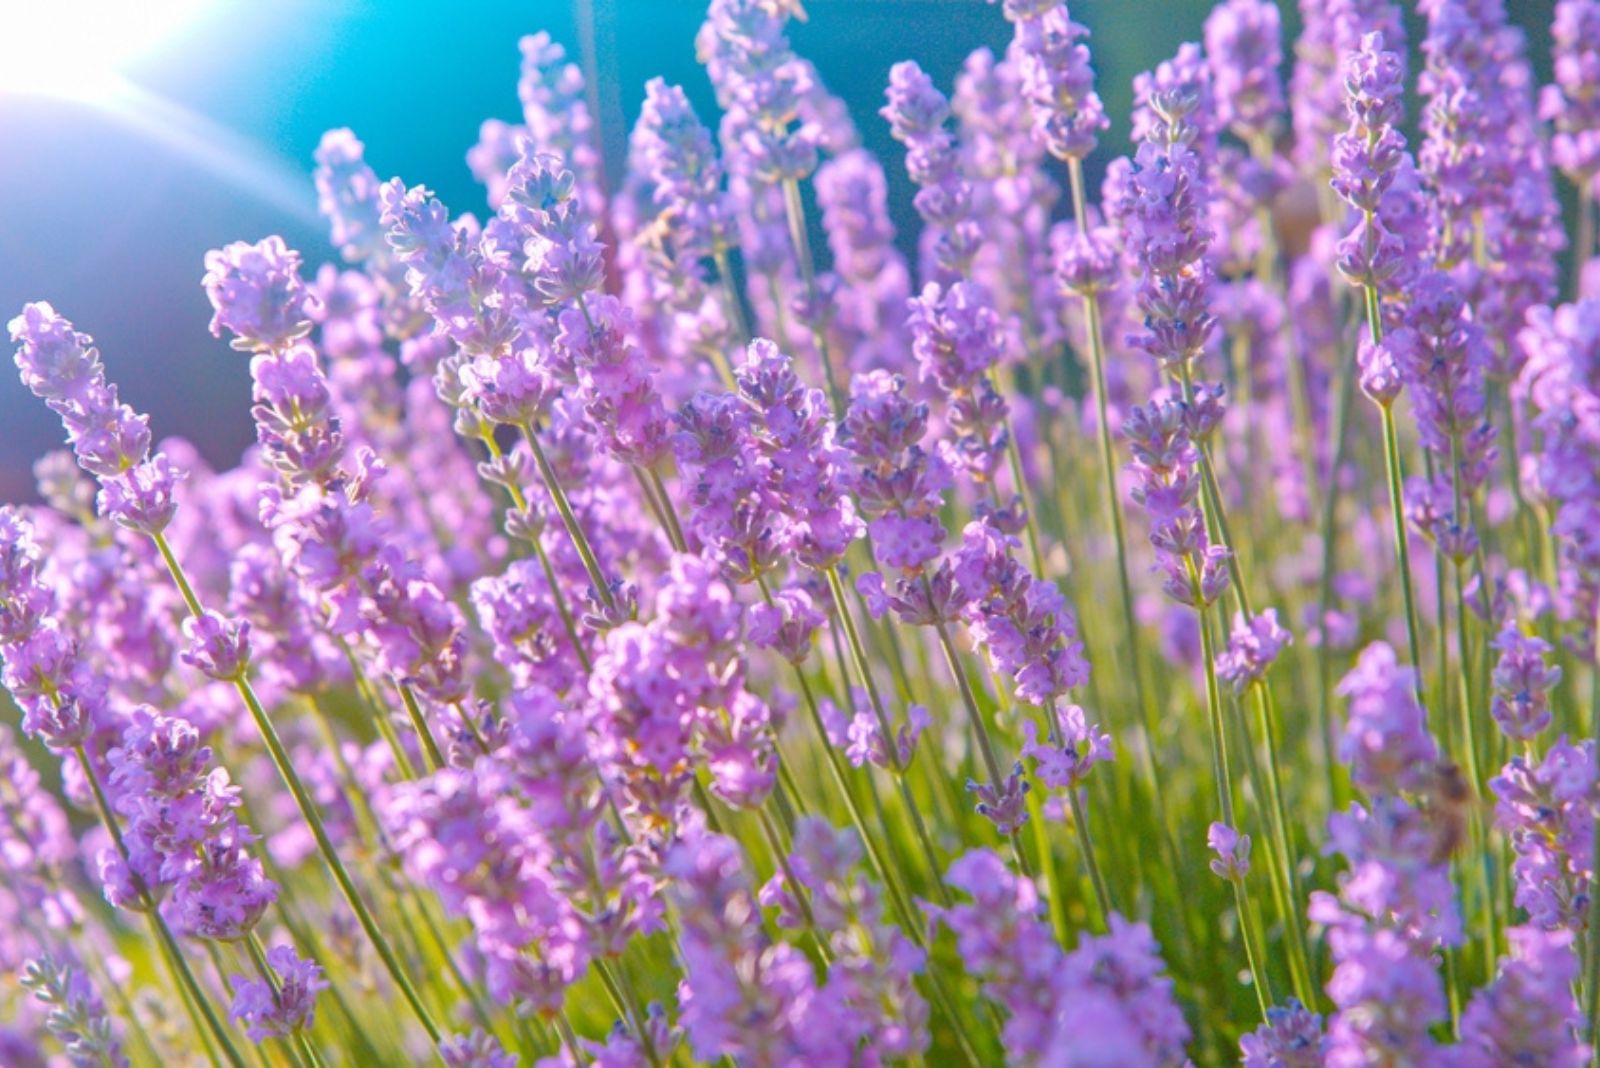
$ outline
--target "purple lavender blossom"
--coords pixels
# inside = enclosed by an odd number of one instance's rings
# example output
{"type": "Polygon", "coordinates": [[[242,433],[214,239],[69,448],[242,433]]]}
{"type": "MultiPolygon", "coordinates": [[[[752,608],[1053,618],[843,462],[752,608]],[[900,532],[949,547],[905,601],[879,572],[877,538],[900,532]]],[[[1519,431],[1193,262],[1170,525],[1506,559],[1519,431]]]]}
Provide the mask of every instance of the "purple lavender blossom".
{"type": "Polygon", "coordinates": [[[1550,146],[1552,161],[1581,189],[1585,189],[1600,170],[1600,43],[1600,4],[1592,0],[1562,0],[1556,6],[1551,28],[1554,82],[1543,89],[1539,104],[1540,118],[1554,125],[1550,146]]]}
{"type": "Polygon", "coordinates": [[[822,571],[835,565],[865,528],[846,489],[847,454],[838,445],[827,401],[822,391],[802,386],[791,361],[770,341],[761,338],[751,343],[744,360],[735,370],[740,395],[755,417],[745,426],[757,453],[767,460],[767,482],[786,521],[778,532],[779,542],[808,567],[822,571]]]}
{"type": "Polygon", "coordinates": [[[1501,654],[1491,673],[1495,690],[1491,705],[1491,713],[1503,732],[1511,739],[1521,741],[1532,739],[1550,725],[1552,714],[1549,705],[1549,692],[1562,680],[1561,668],[1548,663],[1551,646],[1541,638],[1524,634],[1514,621],[1508,621],[1492,644],[1501,654]]]}
{"type": "Polygon", "coordinates": [[[225,329],[234,335],[232,346],[245,351],[279,351],[311,330],[314,299],[300,276],[301,259],[298,253],[288,248],[281,237],[271,236],[255,244],[237,242],[206,254],[203,286],[215,310],[210,326],[213,336],[221,337],[225,329]]]}
{"type": "Polygon", "coordinates": [[[1021,753],[1036,758],[1035,772],[1046,786],[1055,790],[1072,790],[1078,788],[1097,764],[1114,759],[1111,737],[1097,726],[1089,724],[1084,710],[1075,703],[1055,710],[1056,724],[1054,740],[1043,743],[1038,742],[1036,725],[1030,720],[1023,724],[1023,733],[1026,740],[1021,753]]]}
{"type": "Polygon", "coordinates": [[[1405,138],[1396,127],[1403,118],[1403,63],[1395,52],[1385,50],[1383,35],[1374,33],[1362,38],[1360,50],[1350,54],[1343,65],[1349,126],[1334,142],[1332,189],[1358,213],[1354,227],[1340,240],[1338,268],[1352,284],[1368,287],[1382,294],[1394,293],[1408,267],[1408,257],[1415,257],[1420,250],[1408,249],[1396,232],[1397,224],[1384,199],[1406,154],[1405,138]]]}
{"type": "Polygon", "coordinates": [[[1261,1026],[1241,1039],[1242,1068],[1319,1068],[1324,1062],[1325,1048],[1321,1017],[1291,998],[1285,1005],[1268,1008],[1266,1020],[1261,1026]]]}
{"type": "Polygon", "coordinates": [[[252,1041],[261,1042],[268,1038],[286,1038],[313,1026],[316,995],[329,985],[320,966],[314,961],[301,958],[292,946],[286,944],[273,947],[266,952],[266,960],[274,973],[276,990],[265,981],[237,975],[234,979],[236,990],[229,1016],[243,1022],[252,1041]]]}
{"type": "Polygon", "coordinates": [[[971,215],[972,189],[961,171],[953,137],[947,127],[950,111],[948,101],[918,64],[907,60],[891,67],[885,106],[880,110],[896,140],[906,146],[906,169],[918,189],[914,202],[919,215],[933,231],[933,261],[941,277],[929,280],[949,283],[968,276],[981,237],[971,215]]]}
{"type": "Polygon", "coordinates": [[[1090,65],[1088,47],[1081,42],[1089,35],[1087,29],[1071,20],[1066,2],[1005,4],[1005,15],[1015,26],[1015,47],[1020,54],[1023,91],[1029,103],[1036,135],[1059,160],[1083,160],[1095,150],[1098,135],[1110,126],[1094,86],[1094,73],[1090,65]]]}
{"type": "Polygon", "coordinates": [[[1558,1068],[1577,1068],[1590,1062],[1590,1050],[1581,1037],[1581,1018],[1572,990],[1579,974],[1579,959],[1571,932],[1550,932],[1534,927],[1513,927],[1507,930],[1512,954],[1502,958],[1493,983],[1477,992],[1461,1014],[1459,1047],[1451,1051],[1450,1064],[1473,1068],[1514,1063],[1537,1063],[1558,1068]]]}
{"type": "Polygon", "coordinates": [[[1391,646],[1376,642],[1363,650],[1354,669],[1340,682],[1338,692],[1349,699],[1348,720],[1339,747],[1340,759],[1351,766],[1352,781],[1370,793],[1388,795],[1418,788],[1438,754],[1438,747],[1427,729],[1426,712],[1418,702],[1414,668],[1400,664],[1391,646]]]}
{"type": "Polygon", "coordinates": [[[1533,469],[1540,493],[1548,498],[1556,513],[1551,530],[1558,548],[1557,612],[1571,627],[1567,644],[1580,656],[1592,661],[1595,655],[1597,614],[1600,606],[1600,490],[1595,472],[1600,469],[1600,392],[1595,369],[1600,366],[1600,301],[1584,301],[1554,309],[1535,309],[1519,339],[1529,357],[1515,387],[1531,401],[1533,426],[1537,434],[1533,469]]]}
{"type": "Polygon", "coordinates": [[[1207,845],[1216,855],[1209,863],[1212,872],[1221,878],[1231,881],[1242,881],[1250,870],[1251,838],[1247,835],[1241,835],[1233,828],[1221,822],[1213,822],[1208,829],[1207,845]]]}
{"type": "Polygon", "coordinates": [[[1293,641],[1292,635],[1279,624],[1276,609],[1269,608],[1248,619],[1242,612],[1235,612],[1233,627],[1226,648],[1218,654],[1216,667],[1219,677],[1230,683],[1237,692],[1242,692],[1262,678],[1284,648],[1293,641]]]}
{"type": "Polygon", "coordinates": [[[1593,804],[1597,792],[1593,742],[1570,745],[1564,739],[1551,746],[1539,761],[1516,755],[1489,784],[1495,796],[1495,825],[1509,836],[1516,859],[1513,864],[1516,904],[1527,912],[1531,923],[1545,929],[1581,930],[1589,911],[1589,887],[1593,869],[1593,804]]]}
{"type": "Polygon", "coordinates": [[[921,444],[928,425],[928,406],[909,399],[905,380],[880,370],[857,376],[852,380],[850,406],[839,428],[845,445],[855,456],[859,467],[854,488],[879,565],[907,574],[918,573],[941,552],[945,531],[939,513],[952,477],[940,457],[927,455],[921,444]]]}
{"type": "Polygon", "coordinates": [[[44,956],[26,963],[18,975],[19,983],[39,1002],[51,1009],[45,1026],[63,1046],[71,1064],[126,1068],[129,1062],[112,1027],[111,1018],[98,992],[90,982],[82,967],[44,956]]]}
{"type": "Polygon", "coordinates": [[[1245,141],[1268,136],[1285,109],[1282,81],[1278,69],[1282,63],[1281,22],[1277,6],[1264,0],[1229,0],[1213,9],[1205,24],[1205,49],[1211,70],[1219,122],[1245,141]]]}
{"type": "Polygon", "coordinates": [[[116,387],[108,384],[91,337],[78,332],[46,302],[26,304],[22,313],[8,324],[11,337],[19,346],[14,358],[24,384],[62,418],[79,465],[96,477],[103,489],[97,501],[102,514],[135,531],[155,535],[165,528],[175,509],[173,494],[176,482],[183,477],[160,453],[151,459],[148,419],[119,401],[116,387]]]}

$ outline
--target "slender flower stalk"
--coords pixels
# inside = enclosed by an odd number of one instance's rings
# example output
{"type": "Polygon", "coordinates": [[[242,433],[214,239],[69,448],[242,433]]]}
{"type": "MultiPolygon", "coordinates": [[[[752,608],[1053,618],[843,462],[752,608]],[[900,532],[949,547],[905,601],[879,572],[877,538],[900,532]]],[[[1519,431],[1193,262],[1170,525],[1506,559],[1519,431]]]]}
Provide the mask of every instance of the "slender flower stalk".
{"type": "Polygon", "coordinates": [[[1421,684],[1421,647],[1404,513],[1403,474],[1393,407],[1401,386],[1392,351],[1386,345],[1382,300],[1406,280],[1407,256],[1416,254],[1395,231],[1397,221],[1386,209],[1384,199],[1405,156],[1405,140],[1397,127],[1402,115],[1402,62],[1394,52],[1385,50],[1382,34],[1368,34],[1358,52],[1352,53],[1345,67],[1346,100],[1351,127],[1335,141],[1333,189],[1359,214],[1356,226],[1341,240],[1339,267],[1347,279],[1362,289],[1368,334],[1360,353],[1362,389],[1381,412],[1383,449],[1410,658],[1421,684]]]}

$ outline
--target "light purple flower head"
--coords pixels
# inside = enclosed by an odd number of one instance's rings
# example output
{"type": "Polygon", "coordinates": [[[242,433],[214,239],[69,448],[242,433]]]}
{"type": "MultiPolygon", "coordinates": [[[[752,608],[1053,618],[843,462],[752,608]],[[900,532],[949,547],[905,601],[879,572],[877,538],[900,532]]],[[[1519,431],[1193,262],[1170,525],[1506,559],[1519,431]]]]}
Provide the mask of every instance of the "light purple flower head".
{"type": "Polygon", "coordinates": [[[1338,692],[1349,700],[1346,726],[1339,747],[1339,758],[1350,766],[1353,782],[1373,795],[1386,795],[1416,788],[1438,756],[1438,747],[1427,727],[1425,710],[1418,701],[1416,671],[1401,664],[1388,644],[1376,641],[1361,652],[1356,666],[1339,683],[1338,692]]]}
{"type": "Polygon", "coordinates": [[[1600,173],[1600,3],[1595,0],[1561,0],[1556,6],[1551,28],[1554,83],[1545,87],[1540,100],[1540,117],[1554,125],[1550,144],[1552,160],[1582,190],[1600,173]]]}
{"type": "Polygon", "coordinates": [[[1514,621],[1508,620],[1492,645],[1501,652],[1492,674],[1495,691],[1491,704],[1491,713],[1506,735],[1514,740],[1532,739],[1550,724],[1552,715],[1549,705],[1549,692],[1562,678],[1561,668],[1548,663],[1551,646],[1541,638],[1525,634],[1514,621]]]}
{"type": "Polygon", "coordinates": [[[1243,692],[1253,683],[1261,679],[1283,649],[1292,642],[1292,635],[1279,625],[1276,609],[1268,608],[1249,618],[1241,612],[1236,612],[1227,647],[1217,655],[1217,671],[1219,676],[1231,684],[1236,692],[1243,692]]]}
{"type": "Polygon", "coordinates": [[[1057,717],[1058,731],[1055,740],[1038,741],[1038,726],[1030,719],[1022,725],[1026,741],[1020,752],[1036,759],[1035,772],[1043,783],[1052,790],[1077,789],[1097,764],[1113,759],[1112,738],[1096,725],[1089,724],[1084,710],[1077,704],[1069,704],[1050,713],[1057,717]]]}
{"type": "MultiPolygon", "coordinates": [[[[151,440],[147,418],[119,401],[116,387],[108,384],[92,337],[78,332],[46,302],[26,304],[21,314],[8,323],[11,339],[19,345],[14,358],[24,384],[62,418],[79,465],[102,481],[127,473],[148,458],[151,440]]],[[[158,471],[151,470],[122,486],[103,503],[128,508],[122,514],[134,523],[160,524],[166,506],[160,495],[168,486],[158,471]],[[148,483],[148,490],[140,489],[140,482],[148,483]]]]}
{"type": "Polygon", "coordinates": [[[1015,27],[1014,46],[1020,56],[1023,92],[1030,106],[1035,136],[1059,159],[1083,160],[1094,151],[1099,135],[1110,126],[1096,88],[1087,45],[1088,30],[1071,19],[1066,2],[1005,4],[1005,14],[1015,27]]]}
{"type": "Polygon", "coordinates": [[[1246,141],[1269,135],[1285,109],[1282,81],[1279,71],[1282,62],[1281,21],[1277,5],[1266,0],[1229,0],[1213,9],[1204,26],[1205,51],[1211,69],[1219,122],[1246,141]]]}
{"type": "Polygon", "coordinates": [[[250,662],[250,624],[248,620],[228,617],[209,609],[200,616],[186,619],[183,625],[184,634],[190,641],[189,647],[183,654],[183,660],[213,679],[228,681],[242,678],[250,662]]]}
{"type": "Polygon", "coordinates": [[[1321,1017],[1291,997],[1284,1005],[1268,1008],[1266,1022],[1241,1039],[1242,1068],[1322,1068],[1325,1051],[1321,1017]]]}
{"type": "Polygon", "coordinates": [[[1461,1014],[1459,1051],[1451,1063],[1466,1068],[1489,1068],[1513,1064],[1537,1064],[1554,1068],[1579,1068],[1590,1063],[1589,1045],[1582,1040],[1583,1020],[1572,992],[1581,970],[1573,931],[1547,931],[1535,926],[1509,927],[1510,955],[1502,958],[1494,982],[1477,992],[1461,1014]]]}
{"type": "Polygon", "coordinates": [[[300,275],[301,259],[299,253],[288,248],[281,237],[272,235],[256,243],[236,242],[206,254],[203,285],[215,311],[209,326],[214,336],[221,337],[224,329],[235,335],[231,346],[246,351],[276,351],[311,331],[315,298],[300,275]]]}
{"type": "Polygon", "coordinates": [[[276,991],[263,979],[234,976],[235,994],[229,1017],[243,1023],[251,1040],[258,1043],[270,1038],[289,1038],[297,1032],[307,1030],[313,1025],[317,993],[329,986],[321,967],[313,960],[302,958],[291,945],[283,944],[267,949],[266,960],[275,974],[276,991]]]}

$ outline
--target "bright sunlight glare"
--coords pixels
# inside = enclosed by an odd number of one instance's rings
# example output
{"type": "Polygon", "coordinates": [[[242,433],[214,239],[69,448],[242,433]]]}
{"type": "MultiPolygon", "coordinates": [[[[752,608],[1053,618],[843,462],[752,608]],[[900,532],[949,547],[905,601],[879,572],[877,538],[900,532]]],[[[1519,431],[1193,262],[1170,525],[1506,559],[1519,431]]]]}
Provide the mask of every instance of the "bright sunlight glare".
{"type": "Polygon", "coordinates": [[[120,70],[187,25],[207,6],[210,0],[0,0],[0,92],[39,94],[94,101],[118,90],[120,70]]]}

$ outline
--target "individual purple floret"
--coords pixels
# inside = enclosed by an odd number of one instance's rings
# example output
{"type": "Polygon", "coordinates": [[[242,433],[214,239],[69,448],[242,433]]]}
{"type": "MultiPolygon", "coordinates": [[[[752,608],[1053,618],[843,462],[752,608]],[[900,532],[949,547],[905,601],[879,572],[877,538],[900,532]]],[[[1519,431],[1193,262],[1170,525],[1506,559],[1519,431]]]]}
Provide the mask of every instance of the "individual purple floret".
{"type": "Polygon", "coordinates": [[[1043,743],[1038,742],[1036,725],[1030,720],[1023,724],[1023,733],[1026,741],[1021,751],[1023,755],[1036,758],[1035,773],[1046,786],[1054,790],[1072,790],[1078,788],[1097,764],[1114,759],[1111,736],[1088,722],[1086,712],[1075,703],[1056,709],[1056,728],[1054,740],[1043,743]]]}
{"type": "Polygon", "coordinates": [[[979,782],[969,778],[965,788],[977,798],[975,810],[990,821],[1002,836],[1012,835],[1028,822],[1030,815],[1025,801],[1032,784],[1025,777],[1022,763],[1017,761],[1003,780],[996,782],[979,782]]]}
{"type": "Polygon", "coordinates": [[[1242,612],[1235,612],[1232,630],[1225,649],[1218,654],[1216,666],[1219,677],[1231,684],[1236,692],[1244,692],[1252,684],[1261,680],[1282,651],[1293,639],[1291,634],[1279,624],[1276,609],[1269,608],[1256,615],[1247,618],[1242,612]]]}
{"type": "Polygon", "coordinates": [[[255,979],[245,976],[234,976],[235,992],[229,1015],[244,1024],[251,1040],[259,1043],[269,1038],[288,1038],[313,1026],[317,993],[329,986],[318,963],[301,957],[291,945],[276,945],[266,952],[266,961],[274,974],[274,983],[270,986],[265,978],[255,979]]]}
{"type": "Polygon", "coordinates": [[[789,586],[777,592],[772,602],[752,606],[746,614],[747,636],[754,645],[761,648],[771,648],[793,664],[799,667],[812,652],[814,635],[827,621],[826,615],[817,607],[811,595],[801,586],[789,586]]]}
{"type": "Polygon", "coordinates": [[[182,654],[184,661],[211,678],[226,681],[236,680],[243,676],[250,661],[249,637],[251,626],[248,620],[228,617],[209,609],[199,616],[185,619],[183,629],[190,642],[188,650],[182,654]]]}

